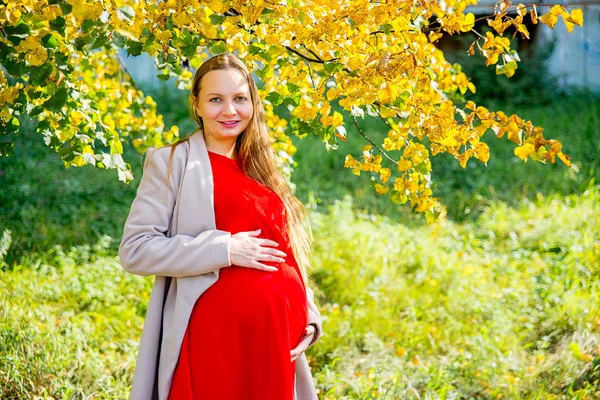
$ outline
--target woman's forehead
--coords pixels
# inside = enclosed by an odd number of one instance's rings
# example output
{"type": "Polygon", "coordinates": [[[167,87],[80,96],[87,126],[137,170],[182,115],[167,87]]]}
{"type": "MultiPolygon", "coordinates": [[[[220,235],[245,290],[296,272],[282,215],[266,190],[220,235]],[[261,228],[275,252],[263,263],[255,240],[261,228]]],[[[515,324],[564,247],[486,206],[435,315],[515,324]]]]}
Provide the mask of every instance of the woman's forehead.
{"type": "Polygon", "coordinates": [[[205,92],[221,91],[230,92],[249,92],[249,88],[248,81],[242,73],[236,69],[230,68],[225,69],[217,69],[207,72],[202,78],[200,82],[200,91],[205,92]]]}

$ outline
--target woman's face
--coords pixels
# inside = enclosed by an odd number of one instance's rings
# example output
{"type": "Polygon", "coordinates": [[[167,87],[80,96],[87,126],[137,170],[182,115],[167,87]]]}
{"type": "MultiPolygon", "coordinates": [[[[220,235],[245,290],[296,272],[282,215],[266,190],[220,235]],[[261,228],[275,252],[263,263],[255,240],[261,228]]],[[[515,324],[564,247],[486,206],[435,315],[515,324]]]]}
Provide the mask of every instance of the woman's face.
{"type": "Polygon", "coordinates": [[[202,118],[204,131],[209,148],[213,145],[221,146],[226,145],[234,145],[236,139],[247,127],[253,115],[253,107],[248,83],[242,73],[235,69],[230,68],[210,71],[201,78],[200,87],[196,108],[198,115],[202,118]]]}

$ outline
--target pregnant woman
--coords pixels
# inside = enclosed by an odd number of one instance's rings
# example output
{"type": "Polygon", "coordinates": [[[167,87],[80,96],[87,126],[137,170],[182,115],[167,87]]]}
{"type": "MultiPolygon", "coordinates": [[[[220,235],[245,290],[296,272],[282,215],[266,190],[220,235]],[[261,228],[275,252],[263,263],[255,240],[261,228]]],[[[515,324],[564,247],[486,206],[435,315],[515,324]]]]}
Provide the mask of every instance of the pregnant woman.
{"type": "Polygon", "coordinates": [[[190,100],[192,114],[200,128],[186,139],[171,146],[148,150],[142,179],[125,225],[120,251],[122,267],[133,274],[156,276],[142,336],[131,394],[131,400],[239,399],[304,400],[317,398],[304,352],[321,334],[321,319],[307,284],[306,270],[311,236],[303,206],[293,195],[275,164],[256,84],[244,63],[232,54],[222,54],[206,60],[195,73],[190,100]]]}

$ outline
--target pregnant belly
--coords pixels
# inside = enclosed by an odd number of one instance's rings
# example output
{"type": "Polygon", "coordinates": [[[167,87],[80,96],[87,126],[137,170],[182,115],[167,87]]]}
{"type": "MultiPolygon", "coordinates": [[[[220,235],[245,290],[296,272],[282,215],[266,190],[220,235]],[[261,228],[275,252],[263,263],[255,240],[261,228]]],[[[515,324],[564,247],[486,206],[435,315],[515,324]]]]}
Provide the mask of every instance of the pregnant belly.
{"type": "Polygon", "coordinates": [[[295,266],[284,263],[280,263],[278,272],[268,272],[250,268],[232,266],[221,269],[219,279],[198,299],[193,312],[204,320],[210,320],[211,329],[225,329],[229,332],[237,332],[249,338],[256,335],[264,336],[265,333],[288,336],[291,348],[296,346],[303,334],[307,319],[306,296],[300,276],[295,266]]]}

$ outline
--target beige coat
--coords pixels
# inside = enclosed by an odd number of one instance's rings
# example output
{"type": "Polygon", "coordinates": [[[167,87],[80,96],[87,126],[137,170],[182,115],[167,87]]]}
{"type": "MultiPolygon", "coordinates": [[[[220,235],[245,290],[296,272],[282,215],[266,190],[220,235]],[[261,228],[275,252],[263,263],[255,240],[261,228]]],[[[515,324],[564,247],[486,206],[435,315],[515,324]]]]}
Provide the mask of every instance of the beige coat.
{"type": "MultiPolygon", "coordinates": [[[[129,272],[141,276],[155,275],[154,287],[146,315],[130,397],[131,400],[166,400],[169,394],[172,378],[178,361],[181,345],[195,301],[218,279],[220,268],[230,265],[228,247],[231,233],[216,229],[214,212],[212,171],[202,131],[198,131],[191,136],[189,141],[177,147],[174,153],[169,187],[167,192],[167,175],[170,147],[149,150],[144,167],[144,172],[124,228],[124,232],[119,251],[122,267],[129,272]],[[161,310],[163,314],[161,340],[161,310]],[[168,284],[168,291],[165,297],[165,288],[168,284]]],[[[311,374],[306,358],[304,354],[296,360],[295,400],[312,400],[317,398],[311,374]]],[[[307,285],[308,322],[316,325],[317,332],[313,344],[321,333],[321,321],[319,313],[314,304],[313,294],[307,285]]]]}

